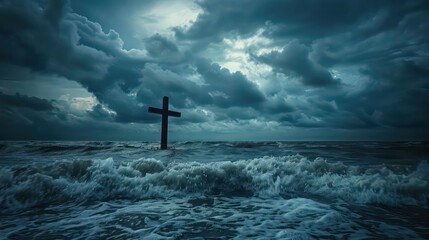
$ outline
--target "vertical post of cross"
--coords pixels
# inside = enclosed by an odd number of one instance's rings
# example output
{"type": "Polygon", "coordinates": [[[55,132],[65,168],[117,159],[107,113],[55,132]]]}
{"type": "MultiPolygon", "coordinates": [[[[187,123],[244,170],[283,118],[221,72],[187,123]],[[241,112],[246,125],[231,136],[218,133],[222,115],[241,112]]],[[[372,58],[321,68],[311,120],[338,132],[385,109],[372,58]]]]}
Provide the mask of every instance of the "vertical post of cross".
{"type": "Polygon", "coordinates": [[[167,145],[168,127],[168,112],[169,98],[165,96],[163,97],[162,116],[162,121],[161,140],[161,149],[167,149],[167,145]]]}
{"type": "Polygon", "coordinates": [[[162,109],[151,107],[148,108],[148,112],[154,113],[163,115],[162,116],[162,120],[161,137],[161,149],[167,149],[168,126],[168,116],[181,117],[181,113],[180,112],[170,111],[169,108],[169,100],[167,96],[163,96],[163,102],[162,109]]]}

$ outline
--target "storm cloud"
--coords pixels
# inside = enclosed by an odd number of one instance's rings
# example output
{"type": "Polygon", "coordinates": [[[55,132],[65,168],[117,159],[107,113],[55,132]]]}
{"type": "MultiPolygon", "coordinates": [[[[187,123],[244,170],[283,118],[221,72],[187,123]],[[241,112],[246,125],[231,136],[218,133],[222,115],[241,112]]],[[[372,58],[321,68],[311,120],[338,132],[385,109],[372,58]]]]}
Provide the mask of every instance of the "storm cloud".
{"type": "MultiPolygon", "coordinates": [[[[11,129],[18,129],[22,126],[39,126],[40,132],[32,134],[32,127],[26,128],[32,138],[42,138],[49,125],[72,129],[90,130],[90,125],[111,126],[117,137],[121,131],[129,132],[137,126],[149,134],[159,119],[147,112],[147,106],[161,106],[162,96],[170,96],[171,107],[183,112],[183,118],[175,120],[178,125],[176,132],[196,131],[206,138],[205,133],[226,125],[225,131],[245,131],[256,126],[276,132],[286,132],[290,129],[330,129],[333,134],[326,139],[335,139],[335,130],[367,129],[377,135],[384,131],[389,138],[398,132],[398,137],[419,138],[427,138],[429,113],[426,109],[429,102],[429,44],[427,40],[429,29],[429,4],[425,0],[401,1],[345,1],[333,0],[273,1],[178,1],[170,13],[167,1],[114,1],[85,3],[81,1],[49,0],[1,0],[0,5],[0,20],[5,23],[0,26],[0,104],[5,107],[2,111],[2,123],[8,121],[11,129]],[[32,96],[30,86],[36,84],[49,86],[48,81],[40,82],[45,78],[73,82],[85,92],[85,96],[73,96],[79,90],[51,99],[53,89],[40,90],[38,95],[32,96]],[[191,20],[183,21],[173,10],[189,14],[191,20]],[[13,118],[23,120],[10,123],[13,118]]],[[[1,138],[7,139],[15,133],[11,130],[1,134],[1,138]]],[[[64,137],[60,133],[52,138],[71,138],[64,129],[64,137]]],[[[103,138],[104,134],[94,130],[94,135],[103,138]]]]}
{"type": "Polygon", "coordinates": [[[292,74],[296,74],[300,77],[303,84],[313,86],[319,86],[334,85],[338,83],[339,81],[333,78],[331,74],[325,69],[313,61],[309,57],[309,50],[306,46],[295,41],[292,41],[281,50],[283,51],[271,51],[270,53],[255,57],[259,61],[268,64],[278,71],[288,75],[292,74]]]}
{"type": "Polygon", "coordinates": [[[10,95],[4,94],[0,92],[0,105],[2,105],[5,107],[17,107],[33,109],[37,111],[49,111],[54,109],[54,108],[51,102],[45,99],[41,99],[36,97],[30,97],[16,93],[15,95],[10,95]]]}

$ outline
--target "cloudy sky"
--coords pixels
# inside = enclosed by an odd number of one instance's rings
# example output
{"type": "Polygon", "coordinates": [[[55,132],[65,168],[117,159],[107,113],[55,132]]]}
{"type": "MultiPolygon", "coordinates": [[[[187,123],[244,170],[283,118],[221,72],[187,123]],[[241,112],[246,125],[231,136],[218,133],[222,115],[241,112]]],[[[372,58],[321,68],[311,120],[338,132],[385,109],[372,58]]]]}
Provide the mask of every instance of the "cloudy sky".
{"type": "Polygon", "coordinates": [[[148,106],[161,107],[163,95],[170,97],[170,108],[182,112],[182,118],[170,118],[170,140],[413,140],[429,139],[429,0],[323,0],[215,0],[90,0],[0,0],[0,139],[129,140],[159,141],[160,116],[146,112],[148,106]]]}

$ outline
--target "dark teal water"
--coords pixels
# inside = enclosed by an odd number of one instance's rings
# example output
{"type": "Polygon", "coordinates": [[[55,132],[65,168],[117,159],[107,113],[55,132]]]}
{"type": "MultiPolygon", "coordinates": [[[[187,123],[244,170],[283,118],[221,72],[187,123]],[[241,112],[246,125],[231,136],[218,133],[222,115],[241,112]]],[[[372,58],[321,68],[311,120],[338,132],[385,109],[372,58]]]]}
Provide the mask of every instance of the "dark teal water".
{"type": "Polygon", "coordinates": [[[348,239],[384,238],[393,239],[420,239],[429,238],[429,225],[426,219],[429,214],[429,143],[421,142],[177,142],[170,145],[170,149],[163,151],[158,150],[158,144],[145,142],[34,142],[0,142],[0,236],[12,239],[229,239],[317,239],[321,238],[348,239]]]}

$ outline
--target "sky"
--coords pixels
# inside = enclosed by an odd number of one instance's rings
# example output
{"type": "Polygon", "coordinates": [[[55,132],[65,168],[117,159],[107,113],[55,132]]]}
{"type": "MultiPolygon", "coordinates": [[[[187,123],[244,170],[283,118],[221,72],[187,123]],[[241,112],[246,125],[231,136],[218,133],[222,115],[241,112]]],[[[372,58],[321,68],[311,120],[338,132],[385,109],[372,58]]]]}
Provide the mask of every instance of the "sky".
{"type": "Polygon", "coordinates": [[[182,112],[182,118],[169,118],[169,141],[268,141],[288,140],[292,141],[347,140],[429,140],[429,7],[429,1],[425,0],[233,0],[120,0],[0,0],[0,140],[124,140],[159,141],[161,116],[147,112],[149,106],[162,107],[162,96],[170,96],[170,109],[182,112]]]}

